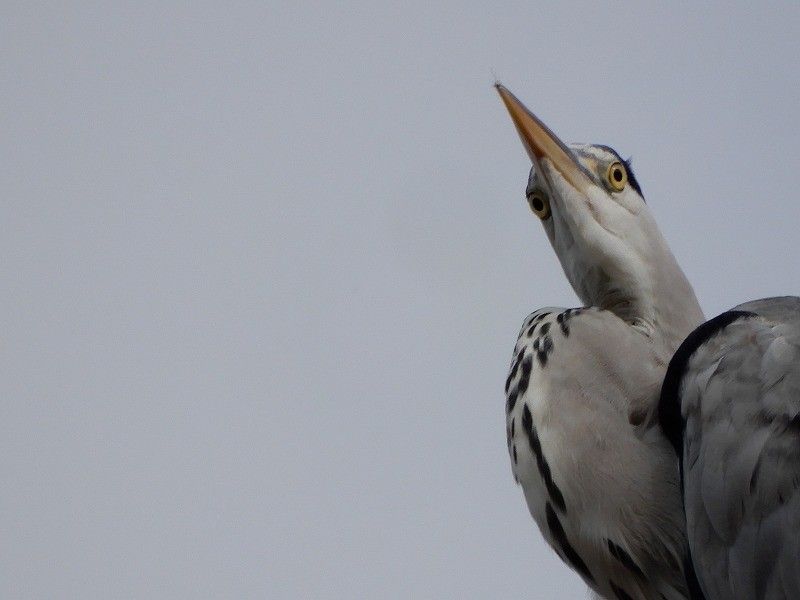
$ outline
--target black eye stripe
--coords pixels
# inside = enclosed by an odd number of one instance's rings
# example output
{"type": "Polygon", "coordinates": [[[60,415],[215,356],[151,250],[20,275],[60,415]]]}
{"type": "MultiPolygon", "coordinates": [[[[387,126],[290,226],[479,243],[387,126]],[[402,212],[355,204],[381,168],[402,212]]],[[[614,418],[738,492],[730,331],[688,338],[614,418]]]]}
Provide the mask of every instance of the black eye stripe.
{"type": "Polygon", "coordinates": [[[644,201],[644,197],[640,186],[633,172],[631,165],[631,160],[630,158],[627,160],[622,161],[624,162],[626,168],[628,177],[628,182],[637,192],[642,198],[644,201]]]}
{"type": "MultiPolygon", "coordinates": [[[[609,153],[625,166],[627,174],[628,184],[646,201],[640,186],[633,172],[630,158],[626,160],[622,158],[614,149],[608,146],[600,144],[597,144],[590,147],[599,148],[609,153]]],[[[532,168],[529,174],[528,184],[526,188],[526,197],[530,198],[530,195],[536,191],[536,185],[538,178],[534,168],[532,168]]],[[[597,160],[596,156],[579,148],[571,148],[573,152],[593,160],[597,160]]]]}
{"type": "Polygon", "coordinates": [[[630,158],[626,160],[621,157],[614,149],[608,146],[600,144],[596,144],[594,147],[604,150],[615,157],[620,162],[625,165],[628,177],[628,182],[631,186],[642,198],[644,201],[644,197],[640,186],[633,172],[630,158]]]}

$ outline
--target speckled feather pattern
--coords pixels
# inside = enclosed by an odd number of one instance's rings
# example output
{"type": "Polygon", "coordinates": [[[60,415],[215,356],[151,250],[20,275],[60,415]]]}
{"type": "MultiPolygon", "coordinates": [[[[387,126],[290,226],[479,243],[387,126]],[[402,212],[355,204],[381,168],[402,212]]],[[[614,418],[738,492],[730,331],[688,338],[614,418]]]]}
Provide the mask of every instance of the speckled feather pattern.
{"type": "Polygon", "coordinates": [[[657,397],[666,366],[645,337],[612,313],[594,308],[550,308],[535,311],[524,322],[517,340],[506,385],[507,440],[513,475],[522,488],[530,511],[546,540],[595,592],[610,599],[677,599],[687,597],[680,563],[686,546],[679,503],[677,460],[662,434],[645,419],[657,397]],[[663,493],[664,485],[673,488],[673,493],[663,493]],[[634,365],[625,358],[631,356],[638,358],[634,365]]]}

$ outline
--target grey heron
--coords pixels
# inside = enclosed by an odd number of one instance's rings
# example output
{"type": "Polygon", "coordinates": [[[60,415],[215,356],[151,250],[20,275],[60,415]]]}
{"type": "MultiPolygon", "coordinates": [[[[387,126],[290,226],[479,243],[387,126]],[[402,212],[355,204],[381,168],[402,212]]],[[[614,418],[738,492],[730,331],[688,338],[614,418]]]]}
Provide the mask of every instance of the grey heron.
{"type": "Polygon", "coordinates": [[[521,485],[530,512],[547,542],[600,597],[619,600],[703,598],[712,599],[800,598],[800,398],[800,297],[775,298],[749,302],[706,322],[693,290],[656,225],[628,162],[606,145],[565,144],[499,82],[497,88],[533,164],[525,193],[531,210],[539,217],[569,281],[584,306],[577,308],[543,308],[527,316],[519,333],[506,383],[507,442],[515,480],[521,485]]]}

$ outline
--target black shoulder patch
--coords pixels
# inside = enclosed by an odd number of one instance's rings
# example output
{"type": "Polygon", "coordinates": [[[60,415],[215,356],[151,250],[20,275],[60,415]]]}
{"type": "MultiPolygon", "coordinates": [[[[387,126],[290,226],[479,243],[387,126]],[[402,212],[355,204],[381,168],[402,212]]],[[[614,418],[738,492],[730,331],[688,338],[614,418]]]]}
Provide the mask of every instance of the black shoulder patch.
{"type": "Polygon", "coordinates": [[[658,410],[659,423],[664,434],[670,442],[675,450],[680,462],[682,462],[683,446],[683,438],[685,426],[681,413],[681,400],[679,396],[680,384],[689,361],[694,352],[705,342],[728,325],[736,320],[758,316],[754,313],[745,311],[728,311],[700,325],[682,343],[670,361],[662,386],[658,410]]]}
{"type": "MultiPolygon", "coordinates": [[[[744,311],[727,311],[698,326],[682,343],[670,361],[662,386],[658,409],[659,424],[664,434],[670,442],[677,454],[680,472],[681,488],[683,495],[683,441],[685,425],[681,412],[680,386],[690,359],[699,347],[730,324],[737,320],[755,317],[755,313],[744,311]]],[[[691,600],[706,600],[696,575],[690,551],[687,547],[687,553],[684,559],[684,575],[691,600]]]]}

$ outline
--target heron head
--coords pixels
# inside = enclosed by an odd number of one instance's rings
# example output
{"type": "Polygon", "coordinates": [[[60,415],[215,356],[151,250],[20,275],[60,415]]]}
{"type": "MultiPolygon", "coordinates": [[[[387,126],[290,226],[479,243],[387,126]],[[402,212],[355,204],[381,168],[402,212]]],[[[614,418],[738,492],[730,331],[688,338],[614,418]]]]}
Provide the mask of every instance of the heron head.
{"type": "Polygon", "coordinates": [[[629,163],[608,146],[575,144],[568,146],[501,84],[497,84],[497,89],[509,112],[533,164],[526,191],[530,208],[541,221],[571,285],[584,303],[611,310],[630,323],[650,331],[661,326],[675,307],[659,306],[683,294],[679,306],[691,305],[687,319],[693,324],[702,317],[695,296],[653,219],[629,163]]]}

